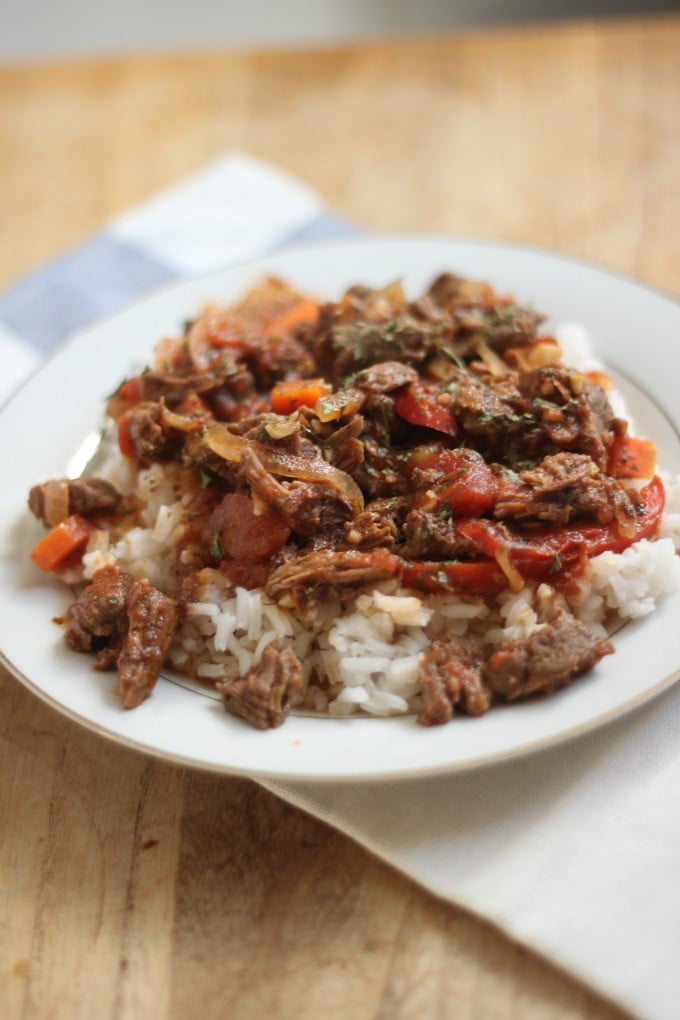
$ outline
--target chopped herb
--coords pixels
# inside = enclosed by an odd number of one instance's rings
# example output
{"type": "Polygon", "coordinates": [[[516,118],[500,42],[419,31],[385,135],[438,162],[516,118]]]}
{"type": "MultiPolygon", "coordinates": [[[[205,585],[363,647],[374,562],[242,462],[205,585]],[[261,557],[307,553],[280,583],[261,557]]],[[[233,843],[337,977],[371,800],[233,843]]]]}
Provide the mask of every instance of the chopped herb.
{"type": "Polygon", "coordinates": [[[212,476],[207,472],[203,469],[201,469],[200,474],[200,486],[203,491],[208,488],[212,482],[212,476]]]}
{"type": "Polygon", "coordinates": [[[563,565],[559,555],[556,554],[553,559],[550,569],[550,573],[553,574],[559,572],[562,568],[563,565]]]}
{"type": "Polygon", "coordinates": [[[210,550],[211,556],[218,560],[222,560],[224,557],[219,528],[214,527],[210,550]]]}
{"type": "Polygon", "coordinates": [[[442,344],[437,344],[435,347],[437,353],[444,357],[449,358],[457,367],[463,371],[467,371],[467,365],[464,359],[459,354],[442,344]]]}

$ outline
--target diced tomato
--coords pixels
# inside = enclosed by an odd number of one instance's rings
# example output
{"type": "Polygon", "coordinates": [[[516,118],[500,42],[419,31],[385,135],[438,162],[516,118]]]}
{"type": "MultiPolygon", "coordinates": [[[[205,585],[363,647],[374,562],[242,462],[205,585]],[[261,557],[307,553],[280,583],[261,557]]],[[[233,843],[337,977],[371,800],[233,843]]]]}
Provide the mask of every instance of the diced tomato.
{"type": "Polygon", "coordinates": [[[429,592],[448,591],[472,595],[493,593],[501,590],[506,584],[506,578],[494,560],[467,563],[451,561],[441,562],[415,562],[405,565],[402,574],[402,580],[405,585],[429,592]]]}
{"type": "MultiPolygon", "coordinates": [[[[434,509],[449,507],[454,517],[479,517],[493,509],[495,504],[497,488],[495,477],[481,455],[475,451],[462,448],[441,450],[423,458],[417,465],[420,471],[440,475],[439,479],[435,478],[433,487],[437,501],[434,509]]],[[[416,506],[426,497],[416,496],[416,506]]]]}
{"type": "Polygon", "coordinates": [[[72,514],[63,520],[48,532],[34,548],[31,555],[33,560],[40,569],[47,572],[63,569],[70,564],[84,549],[89,539],[92,529],[91,525],[83,518],[76,514],[72,514]]]}
{"type": "Polygon", "coordinates": [[[292,531],[279,515],[271,510],[259,515],[255,515],[253,499],[241,494],[229,492],[209,518],[207,541],[211,544],[211,552],[216,559],[224,559],[246,564],[255,564],[266,560],[283,546],[292,531]]]}
{"type": "Polygon", "coordinates": [[[271,401],[272,409],[276,414],[289,415],[302,406],[314,408],[318,400],[329,395],[333,388],[322,379],[308,379],[306,380],[293,380],[281,382],[274,386],[271,393],[271,401]]]}
{"type": "Polygon", "coordinates": [[[132,417],[132,413],[130,409],[124,413],[120,418],[118,422],[118,434],[117,434],[119,449],[123,456],[129,457],[133,457],[135,453],[134,444],[130,432],[130,424],[132,417]]]}
{"type": "Polygon", "coordinates": [[[266,564],[253,564],[224,559],[220,564],[220,571],[224,573],[235,586],[251,589],[263,587],[266,583],[270,567],[266,564]]]}
{"type": "Polygon", "coordinates": [[[404,420],[414,425],[429,428],[452,437],[456,436],[458,432],[457,424],[451,410],[438,403],[436,391],[420,383],[412,383],[400,391],[394,398],[394,405],[396,413],[404,420]]]}
{"type": "Polygon", "coordinates": [[[625,435],[621,437],[615,437],[614,441],[610,450],[607,472],[615,478],[626,479],[649,478],[654,474],[656,463],[656,445],[652,442],[625,435]]]}
{"type": "Polygon", "coordinates": [[[665,501],[665,491],[660,479],[656,475],[640,494],[642,502],[638,512],[634,533],[631,537],[622,536],[615,521],[607,525],[589,524],[577,524],[546,528],[531,532],[519,532],[489,520],[460,520],[455,522],[456,534],[468,541],[477,552],[491,558],[502,552],[507,552],[512,564],[525,577],[546,577],[585,556],[591,558],[606,551],[621,552],[637,541],[653,537],[658,529],[665,501]]]}

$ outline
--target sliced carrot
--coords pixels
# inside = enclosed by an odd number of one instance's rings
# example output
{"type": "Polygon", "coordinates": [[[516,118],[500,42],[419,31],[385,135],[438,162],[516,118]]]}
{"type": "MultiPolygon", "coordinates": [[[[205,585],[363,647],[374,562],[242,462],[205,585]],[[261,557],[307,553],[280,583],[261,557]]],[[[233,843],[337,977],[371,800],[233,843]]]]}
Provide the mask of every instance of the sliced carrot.
{"type": "Polygon", "coordinates": [[[634,437],[624,436],[619,440],[615,440],[609,456],[608,473],[614,477],[621,479],[651,478],[654,474],[656,463],[656,448],[654,443],[634,437]]]}
{"type": "Polygon", "coordinates": [[[310,300],[304,300],[294,304],[277,315],[264,327],[263,332],[265,336],[287,336],[302,326],[313,326],[317,324],[319,317],[319,305],[310,300]]]}
{"type": "Polygon", "coordinates": [[[66,566],[71,557],[85,548],[89,539],[92,529],[86,520],[76,513],[66,518],[49,531],[34,548],[31,555],[34,562],[41,570],[48,572],[58,570],[66,566]]]}
{"type": "Polygon", "coordinates": [[[329,395],[333,388],[322,379],[307,379],[305,380],[296,380],[284,381],[274,386],[271,393],[272,410],[277,414],[286,415],[290,414],[302,406],[314,408],[318,400],[329,395]]]}

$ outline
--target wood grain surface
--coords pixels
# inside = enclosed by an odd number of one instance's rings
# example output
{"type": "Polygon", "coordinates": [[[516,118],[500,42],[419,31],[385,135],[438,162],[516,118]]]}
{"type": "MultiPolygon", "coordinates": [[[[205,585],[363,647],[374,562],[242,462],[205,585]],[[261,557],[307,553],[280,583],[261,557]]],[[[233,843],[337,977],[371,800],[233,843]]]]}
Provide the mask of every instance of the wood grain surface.
{"type": "MultiPolygon", "coordinates": [[[[250,152],[296,173],[321,192],[335,210],[372,229],[430,231],[516,240],[584,256],[678,294],[680,276],[679,192],[680,18],[588,23],[303,53],[222,54],[0,69],[0,286],[86,237],[115,215],[230,149],[250,152]]],[[[615,1020],[623,1015],[545,962],[458,908],[439,902],[332,830],[284,804],[249,781],[219,777],[161,763],[106,742],[58,716],[0,670],[0,1013],[5,1020],[112,1018],[344,1018],[494,1020],[615,1020]]]]}

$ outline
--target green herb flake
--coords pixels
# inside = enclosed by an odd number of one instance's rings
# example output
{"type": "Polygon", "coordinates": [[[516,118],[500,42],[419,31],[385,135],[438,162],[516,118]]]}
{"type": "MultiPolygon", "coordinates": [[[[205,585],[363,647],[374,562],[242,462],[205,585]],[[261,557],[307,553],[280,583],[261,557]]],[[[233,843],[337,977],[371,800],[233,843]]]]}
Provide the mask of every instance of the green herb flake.
{"type": "Polygon", "coordinates": [[[222,560],[224,557],[219,528],[214,527],[210,551],[211,556],[218,560],[222,560]]]}
{"type": "Polygon", "coordinates": [[[212,479],[211,475],[207,472],[201,468],[200,475],[200,486],[202,490],[207,489],[212,483],[212,479]]]}
{"type": "Polygon", "coordinates": [[[563,565],[559,555],[556,554],[553,559],[550,569],[550,573],[553,574],[558,572],[562,569],[563,565]]]}

